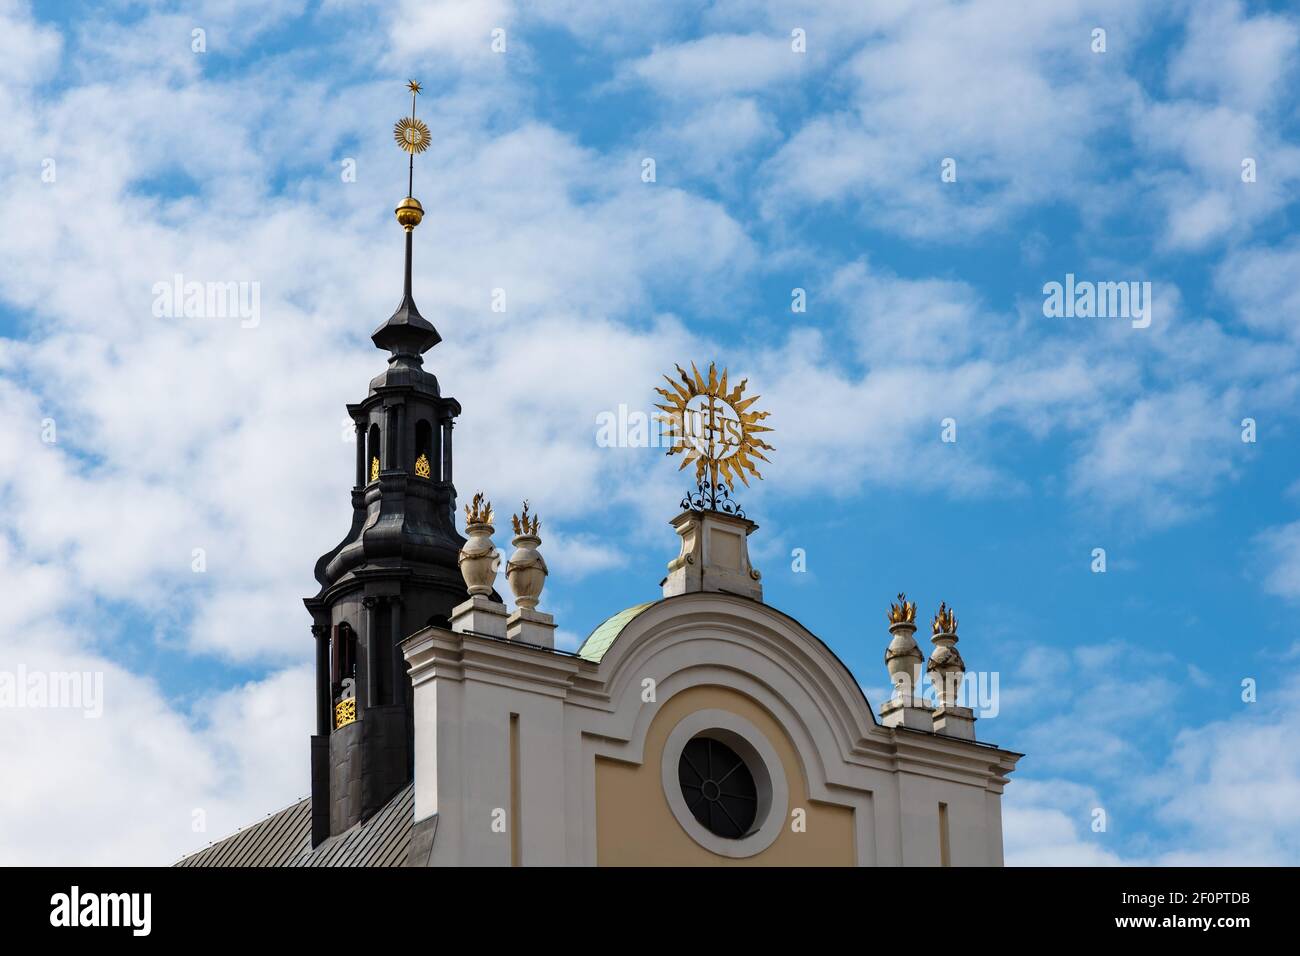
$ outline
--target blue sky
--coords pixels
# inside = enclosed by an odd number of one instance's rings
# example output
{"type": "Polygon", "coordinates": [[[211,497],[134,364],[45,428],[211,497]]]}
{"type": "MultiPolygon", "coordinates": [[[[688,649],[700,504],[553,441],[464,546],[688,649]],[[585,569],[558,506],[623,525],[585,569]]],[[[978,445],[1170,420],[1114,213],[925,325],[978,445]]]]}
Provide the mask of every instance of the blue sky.
{"type": "Polygon", "coordinates": [[[0,573],[10,614],[5,656],[34,670],[103,672],[104,716],[29,709],[0,713],[0,744],[26,783],[0,797],[0,861],[166,862],[307,791],[311,566],[346,530],[352,452],[339,422],[384,360],[366,338],[400,297],[401,235],[390,214],[405,188],[405,159],[390,140],[414,75],[435,144],[417,160],[415,191],[429,212],[416,237],[415,298],[445,338],[426,361],[464,408],[456,434],[458,487],[505,504],[527,496],[543,517],[551,574],[544,599],[571,648],[605,616],[653,597],[676,540],[667,523],[686,487],[660,449],[598,447],[600,413],[652,407],[657,376],[677,363],[717,361],[765,397],[776,449],[761,485],[741,492],[768,601],[802,621],[840,654],[879,709],[887,603],[902,588],[930,615],[943,599],[957,608],[967,666],[1000,675],[1000,715],[980,721],[980,737],[1026,753],[1004,799],[1009,863],[1296,863],[1300,649],[1290,624],[1300,592],[1296,186],[1300,179],[1296,70],[1300,21],[1283,3],[994,2],[598,4],[556,2],[28,4],[0,0],[0,395],[0,573]],[[1153,320],[1045,317],[1043,285],[1066,278],[1152,283],[1153,320]],[[151,289],[179,272],[191,281],[259,283],[258,322],[153,316],[151,289]],[[791,312],[793,288],[807,290],[807,312],[791,312]],[[1106,573],[1091,571],[1093,549],[1106,549],[1106,573]]]}

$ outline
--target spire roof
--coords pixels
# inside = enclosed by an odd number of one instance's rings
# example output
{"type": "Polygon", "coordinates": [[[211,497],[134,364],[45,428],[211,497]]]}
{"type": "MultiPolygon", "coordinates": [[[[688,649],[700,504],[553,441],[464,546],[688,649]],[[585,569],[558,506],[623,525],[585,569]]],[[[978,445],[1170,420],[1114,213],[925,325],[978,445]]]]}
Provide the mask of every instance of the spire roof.
{"type": "Polygon", "coordinates": [[[433,325],[420,314],[408,288],[398,308],[370,337],[378,348],[390,351],[395,355],[401,354],[420,355],[441,341],[441,337],[433,325]]]}

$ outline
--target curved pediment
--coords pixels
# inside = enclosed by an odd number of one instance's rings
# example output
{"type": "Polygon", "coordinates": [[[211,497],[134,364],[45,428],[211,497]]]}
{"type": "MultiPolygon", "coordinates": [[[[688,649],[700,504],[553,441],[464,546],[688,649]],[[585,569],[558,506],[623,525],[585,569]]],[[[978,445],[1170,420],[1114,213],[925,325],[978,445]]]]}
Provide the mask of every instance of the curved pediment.
{"type": "MultiPolygon", "coordinates": [[[[782,711],[794,734],[811,743],[816,739],[820,762],[839,762],[863,753],[869,737],[878,727],[867,699],[853,675],[829,647],[795,619],[760,602],[722,592],[692,592],[623,611],[594,632],[584,648],[597,638],[604,644],[595,678],[602,697],[608,699],[616,725],[646,720],[646,708],[640,707],[648,679],[659,688],[720,684],[750,696],[771,711],[782,711]]],[[[634,726],[623,726],[629,738],[636,737],[634,726]]]]}

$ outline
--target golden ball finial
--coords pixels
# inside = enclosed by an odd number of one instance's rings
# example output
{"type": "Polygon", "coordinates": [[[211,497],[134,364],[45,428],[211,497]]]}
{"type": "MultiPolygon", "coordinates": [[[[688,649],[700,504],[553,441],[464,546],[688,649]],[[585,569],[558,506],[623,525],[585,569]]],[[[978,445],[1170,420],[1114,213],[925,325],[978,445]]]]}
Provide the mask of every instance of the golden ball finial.
{"type": "Polygon", "coordinates": [[[422,206],[418,200],[409,196],[401,201],[394,211],[398,222],[405,230],[410,231],[421,223],[424,213],[422,206]]]}

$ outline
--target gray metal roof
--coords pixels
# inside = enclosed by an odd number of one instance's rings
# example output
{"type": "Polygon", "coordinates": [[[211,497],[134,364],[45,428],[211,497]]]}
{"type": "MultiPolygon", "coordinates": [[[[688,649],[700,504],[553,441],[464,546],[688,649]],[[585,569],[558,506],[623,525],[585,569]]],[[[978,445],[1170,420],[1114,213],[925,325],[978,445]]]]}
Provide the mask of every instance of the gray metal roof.
{"type": "Polygon", "coordinates": [[[175,865],[185,867],[221,867],[366,866],[389,867],[405,865],[409,852],[413,822],[413,784],[409,784],[399,792],[371,819],[329,839],[313,850],[311,846],[311,801],[308,797],[204,849],[182,859],[175,865]]]}

